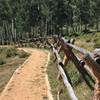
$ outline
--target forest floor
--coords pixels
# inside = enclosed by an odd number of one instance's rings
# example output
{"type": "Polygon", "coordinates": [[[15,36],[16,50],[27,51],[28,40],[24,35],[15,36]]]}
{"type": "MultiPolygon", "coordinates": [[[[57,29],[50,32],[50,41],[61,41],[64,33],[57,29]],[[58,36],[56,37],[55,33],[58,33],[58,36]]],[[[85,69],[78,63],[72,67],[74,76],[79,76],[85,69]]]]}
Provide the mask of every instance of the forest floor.
{"type": "Polygon", "coordinates": [[[37,49],[32,49],[24,48],[23,50],[29,53],[31,53],[31,54],[27,60],[26,60],[22,66],[17,69],[13,75],[5,88],[1,94],[0,99],[1,100],[52,100],[52,96],[50,91],[50,87],[49,84],[46,70],[47,68],[46,69],[49,60],[50,54],[46,51],[41,50],[37,49]]]}

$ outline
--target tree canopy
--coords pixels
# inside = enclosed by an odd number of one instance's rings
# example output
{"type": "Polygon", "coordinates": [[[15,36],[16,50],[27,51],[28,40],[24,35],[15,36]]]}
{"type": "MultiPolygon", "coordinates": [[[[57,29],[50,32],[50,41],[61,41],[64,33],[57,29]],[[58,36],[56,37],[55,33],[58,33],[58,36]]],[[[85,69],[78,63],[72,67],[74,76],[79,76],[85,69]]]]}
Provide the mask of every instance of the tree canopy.
{"type": "Polygon", "coordinates": [[[89,26],[91,26],[91,25],[95,27],[96,25],[96,30],[99,31],[100,10],[100,1],[98,0],[0,0],[0,37],[1,35],[0,41],[5,40],[17,41],[19,39],[23,38],[39,36],[43,36],[55,34],[62,35],[66,35],[77,32],[81,32],[85,30],[88,30],[89,26]]]}

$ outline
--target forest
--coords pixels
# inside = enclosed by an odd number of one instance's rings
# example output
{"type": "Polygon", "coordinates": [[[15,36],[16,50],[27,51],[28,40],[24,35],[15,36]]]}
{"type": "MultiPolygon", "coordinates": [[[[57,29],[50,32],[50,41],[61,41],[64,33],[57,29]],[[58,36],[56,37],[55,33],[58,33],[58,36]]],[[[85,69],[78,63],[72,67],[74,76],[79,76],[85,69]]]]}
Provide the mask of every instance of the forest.
{"type": "Polygon", "coordinates": [[[48,99],[47,92],[50,91],[51,97],[55,100],[100,100],[100,0],[0,0],[0,94],[0,100],[10,100],[14,99],[19,100],[39,100],[39,98],[43,98],[42,100],[54,100],[52,99],[48,99]],[[7,88],[5,87],[8,82],[12,77],[11,86],[7,88]],[[1,94],[8,92],[9,93],[2,96],[1,94]],[[47,76],[47,83],[45,82],[47,76]],[[5,90],[6,92],[1,92],[5,90]],[[46,83],[50,84],[50,86],[46,83]]]}
{"type": "Polygon", "coordinates": [[[22,39],[31,38],[41,36],[45,37],[48,35],[52,35],[56,34],[61,36],[70,35],[78,35],[84,33],[90,33],[96,31],[100,31],[99,27],[100,17],[100,1],[98,0],[0,0],[0,44],[8,44],[15,43],[22,39]]]}

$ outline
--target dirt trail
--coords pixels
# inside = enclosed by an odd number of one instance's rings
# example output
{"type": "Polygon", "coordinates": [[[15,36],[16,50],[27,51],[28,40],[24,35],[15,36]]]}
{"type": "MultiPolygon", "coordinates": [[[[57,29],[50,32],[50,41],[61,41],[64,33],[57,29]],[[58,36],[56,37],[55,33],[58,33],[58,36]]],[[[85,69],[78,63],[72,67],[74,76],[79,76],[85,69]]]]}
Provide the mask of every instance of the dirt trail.
{"type": "Polygon", "coordinates": [[[45,51],[36,49],[30,49],[24,48],[23,50],[27,52],[31,53],[31,55],[20,68],[16,70],[16,71],[7,85],[2,93],[0,97],[0,100],[53,100],[52,96],[49,89],[50,89],[48,82],[48,80],[46,72],[47,62],[48,64],[49,53],[45,51]]]}

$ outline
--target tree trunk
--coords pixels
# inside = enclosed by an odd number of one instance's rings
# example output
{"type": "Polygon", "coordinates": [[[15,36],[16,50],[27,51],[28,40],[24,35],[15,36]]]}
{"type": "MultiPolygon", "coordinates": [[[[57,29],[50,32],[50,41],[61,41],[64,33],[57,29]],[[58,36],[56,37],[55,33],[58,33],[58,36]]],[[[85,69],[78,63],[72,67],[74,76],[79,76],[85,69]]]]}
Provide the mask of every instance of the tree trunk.
{"type": "Polygon", "coordinates": [[[99,30],[99,22],[97,17],[96,22],[96,29],[98,33],[99,30]]]}
{"type": "MultiPolygon", "coordinates": [[[[12,18],[12,38],[14,38],[14,20],[12,18]]],[[[14,42],[13,40],[12,42],[14,42]]]]}
{"type": "Polygon", "coordinates": [[[51,17],[51,21],[50,25],[51,23],[50,28],[50,34],[54,35],[53,34],[53,30],[52,21],[52,14],[51,17]]]}
{"type": "Polygon", "coordinates": [[[44,36],[45,38],[47,34],[47,30],[48,24],[47,26],[48,23],[47,18],[46,16],[45,28],[45,32],[44,36]]]}
{"type": "Polygon", "coordinates": [[[69,35],[69,27],[67,23],[66,26],[66,34],[69,35]]]}

